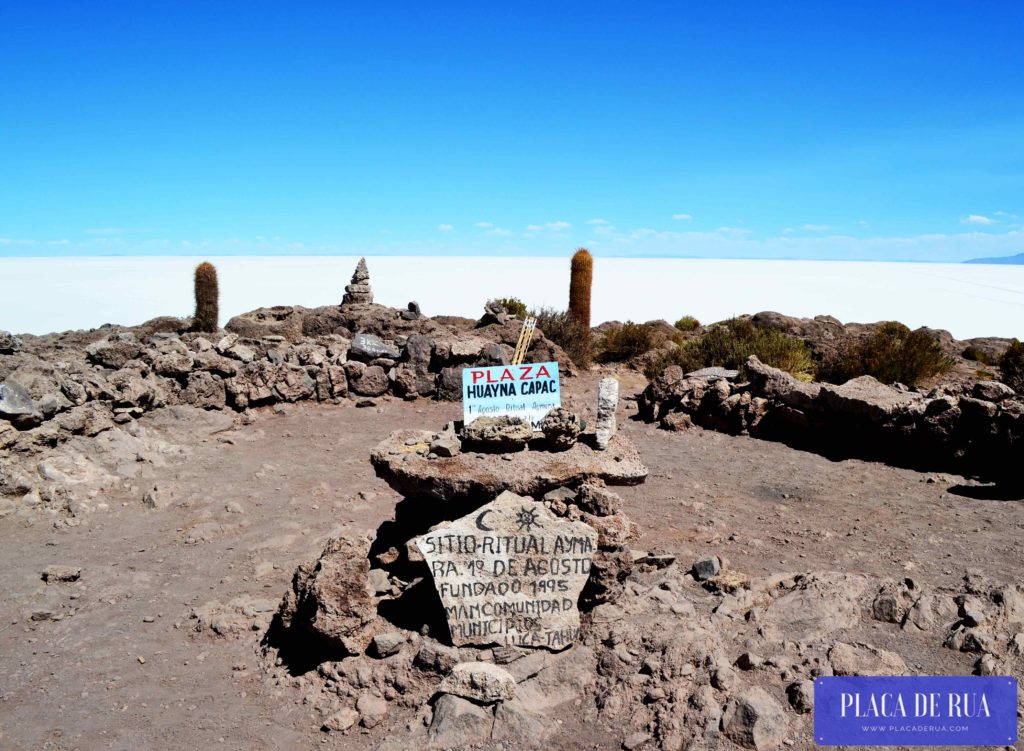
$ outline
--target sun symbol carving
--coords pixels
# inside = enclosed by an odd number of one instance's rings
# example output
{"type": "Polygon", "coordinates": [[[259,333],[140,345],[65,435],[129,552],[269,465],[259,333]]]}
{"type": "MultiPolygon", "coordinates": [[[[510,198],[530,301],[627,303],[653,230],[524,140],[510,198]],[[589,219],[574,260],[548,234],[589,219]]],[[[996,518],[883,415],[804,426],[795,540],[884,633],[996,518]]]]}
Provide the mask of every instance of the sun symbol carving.
{"type": "Polygon", "coordinates": [[[522,507],[516,515],[516,520],[519,531],[531,532],[534,526],[542,527],[538,520],[537,510],[526,507],[522,507]]]}

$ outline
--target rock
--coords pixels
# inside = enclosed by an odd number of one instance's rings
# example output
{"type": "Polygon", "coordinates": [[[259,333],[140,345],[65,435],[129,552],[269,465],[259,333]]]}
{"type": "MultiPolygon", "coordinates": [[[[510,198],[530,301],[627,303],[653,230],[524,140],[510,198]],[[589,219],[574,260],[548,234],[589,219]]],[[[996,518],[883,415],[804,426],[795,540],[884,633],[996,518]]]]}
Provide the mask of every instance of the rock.
{"type": "Polygon", "coordinates": [[[322,729],[335,732],[343,732],[354,726],[359,721],[359,713],[351,708],[343,708],[327,718],[322,725],[322,729]]]}
{"type": "Polygon", "coordinates": [[[17,427],[26,428],[42,423],[43,415],[25,389],[15,381],[7,380],[0,384],[0,417],[4,418],[13,423],[17,427]]]}
{"type": "Polygon", "coordinates": [[[494,719],[492,712],[463,698],[450,694],[443,694],[435,701],[431,724],[428,731],[431,742],[441,748],[456,748],[471,743],[489,739],[494,719]]]}
{"type": "Polygon", "coordinates": [[[692,566],[692,571],[695,579],[699,581],[705,581],[717,575],[721,570],[721,564],[720,559],[716,556],[707,556],[695,561],[692,566]]]}
{"type": "Polygon", "coordinates": [[[81,575],[82,570],[81,566],[55,564],[51,564],[44,569],[41,576],[42,580],[48,583],[67,582],[71,582],[78,581],[81,575]]]}
{"type": "Polygon", "coordinates": [[[497,452],[512,452],[524,449],[533,436],[533,430],[529,423],[520,418],[505,415],[496,417],[479,417],[462,429],[461,437],[464,447],[470,450],[497,452]]]}
{"type": "Polygon", "coordinates": [[[582,511],[598,516],[610,516],[621,510],[622,500],[619,495],[604,487],[585,483],[580,489],[576,498],[576,503],[582,511]]]}
{"type": "Polygon", "coordinates": [[[384,699],[369,692],[364,692],[357,698],[356,707],[360,717],[360,724],[369,729],[377,726],[382,722],[388,710],[388,704],[384,699]]]}
{"type": "Polygon", "coordinates": [[[223,409],[226,404],[226,389],[224,381],[219,377],[211,373],[202,370],[193,372],[188,375],[186,387],[180,393],[180,402],[204,409],[223,409]]]}
{"type": "Polygon", "coordinates": [[[126,332],[120,334],[116,334],[87,345],[85,349],[88,359],[92,362],[108,368],[117,369],[121,368],[128,362],[139,357],[142,351],[142,347],[133,334],[126,332]]]}
{"type": "Polygon", "coordinates": [[[157,374],[169,377],[175,377],[189,374],[192,370],[194,362],[192,356],[187,353],[174,352],[160,355],[154,358],[152,367],[157,374]]]}
{"type": "Polygon", "coordinates": [[[548,412],[541,421],[539,426],[541,431],[544,435],[547,448],[552,451],[562,451],[570,449],[575,443],[583,427],[579,417],[575,414],[564,408],[559,407],[548,412]]]}
{"type": "Polygon", "coordinates": [[[440,684],[439,691],[483,703],[509,700],[515,697],[516,680],[508,671],[492,663],[478,662],[464,662],[456,665],[440,684]]]}
{"type": "Polygon", "coordinates": [[[812,680],[799,680],[788,685],[786,689],[787,696],[791,705],[796,712],[804,714],[813,712],[814,704],[814,685],[812,680]]]}
{"type": "Polygon", "coordinates": [[[329,541],[318,559],[301,565],[296,569],[290,590],[286,593],[278,612],[281,624],[286,631],[295,633],[295,638],[306,641],[311,633],[330,647],[350,654],[361,652],[369,641],[369,636],[362,631],[376,618],[376,606],[367,582],[369,567],[368,555],[370,543],[368,539],[333,538],[329,541]]]}
{"type": "Polygon", "coordinates": [[[161,509],[166,508],[171,505],[171,499],[168,494],[160,492],[156,486],[144,492],[142,500],[143,505],[150,509],[161,509]]]}
{"type": "Polygon", "coordinates": [[[660,426],[665,429],[675,431],[680,431],[689,430],[693,425],[692,418],[688,414],[681,412],[672,412],[661,419],[660,426]]]}
{"type": "Polygon", "coordinates": [[[877,422],[890,417],[899,410],[911,404],[915,398],[913,394],[900,391],[881,383],[871,376],[860,376],[840,385],[825,384],[821,386],[820,397],[825,406],[839,413],[866,417],[877,422]]]}
{"type": "Polygon", "coordinates": [[[864,676],[883,675],[899,675],[908,674],[907,666],[901,657],[895,653],[873,647],[869,644],[836,642],[829,651],[828,655],[835,675],[860,675],[864,676]]]}
{"type": "Polygon", "coordinates": [[[430,443],[429,451],[442,458],[448,458],[456,456],[461,452],[461,443],[458,438],[451,436],[443,436],[430,443]]]}
{"type": "Polygon", "coordinates": [[[406,636],[400,632],[388,632],[374,635],[372,642],[373,650],[377,657],[384,658],[398,653],[403,645],[407,642],[406,636]]]}
{"type": "Polygon", "coordinates": [[[421,316],[421,312],[419,304],[414,301],[410,301],[407,306],[407,310],[401,312],[401,318],[405,320],[418,320],[421,316]]]}
{"type": "Polygon", "coordinates": [[[459,661],[459,651],[454,648],[431,641],[424,641],[417,652],[413,663],[421,669],[441,674],[446,674],[452,670],[459,661]]]}
{"type": "Polygon", "coordinates": [[[373,303],[373,296],[369,281],[369,274],[365,258],[361,258],[351,278],[350,284],[345,286],[345,293],[342,300],[342,306],[363,305],[369,305],[373,303]]]}
{"type": "Polygon", "coordinates": [[[316,382],[311,378],[306,369],[300,366],[289,364],[284,364],[279,369],[274,384],[274,390],[276,394],[282,401],[293,402],[310,398],[315,394],[316,382]]]}
{"type": "Polygon", "coordinates": [[[747,689],[730,699],[726,706],[722,717],[721,726],[726,737],[744,747],[764,751],[778,748],[786,735],[786,720],[781,706],[762,688],[754,687],[747,689]]]}
{"type": "Polygon", "coordinates": [[[429,566],[447,617],[453,645],[502,643],[508,645],[562,649],[578,639],[580,624],[577,602],[590,572],[591,561],[598,544],[597,532],[585,523],[561,519],[533,499],[505,491],[490,503],[457,520],[418,537],[415,542],[429,566]],[[553,592],[545,588],[553,575],[565,583],[553,592]],[[482,620],[484,611],[494,614],[489,620],[482,620]]]}
{"type": "Polygon", "coordinates": [[[0,330],[0,354],[12,354],[18,351],[22,348],[22,342],[20,338],[8,331],[0,330]]]}
{"type": "Polygon", "coordinates": [[[653,737],[648,733],[638,731],[627,735],[622,742],[622,748],[626,751],[635,751],[642,748],[652,741],[653,737]]]}
{"type": "Polygon", "coordinates": [[[745,671],[753,670],[761,666],[764,662],[760,655],[752,652],[743,652],[736,661],[736,666],[745,671]]]}
{"type": "Polygon", "coordinates": [[[872,616],[877,620],[885,622],[899,624],[903,622],[916,599],[920,596],[920,592],[912,593],[904,582],[886,582],[880,589],[872,604],[872,616]]]}
{"type": "Polygon", "coordinates": [[[601,450],[606,450],[611,439],[615,434],[617,428],[616,415],[619,386],[618,381],[612,378],[602,378],[598,385],[598,397],[596,423],[596,446],[601,450]]]}
{"type": "MultiPolygon", "coordinates": [[[[261,308],[241,314],[230,319],[225,325],[226,330],[249,340],[260,340],[278,336],[290,342],[300,342],[303,337],[303,324],[305,309],[299,306],[273,306],[268,308],[261,308]]],[[[232,345],[223,346],[223,338],[216,348],[224,355],[230,352],[232,345]]]]}
{"type": "Polygon", "coordinates": [[[390,579],[387,571],[378,568],[374,568],[369,570],[367,578],[369,585],[375,594],[378,595],[390,593],[391,589],[390,579]]]}
{"type": "Polygon", "coordinates": [[[482,472],[481,460],[476,454],[462,453],[443,462],[432,460],[410,448],[406,441],[429,448],[435,434],[427,431],[401,430],[393,433],[371,451],[371,460],[378,475],[401,495],[419,498],[427,497],[447,503],[457,503],[476,498],[494,497],[504,490],[538,497],[553,489],[599,480],[608,485],[634,485],[643,482],[648,472],[634,446],[624,435],[618,435],[605,452],[595,450],[583,442],[578,442],[568,451],[556,453],[541,451],[521,451],[503,455],[508,461],[490,461],[482,472]]]}
{"type": "Polygon", "coordinates": [[[224,337],[220,338],[215,346],[216,351],[223,355],[240,339],[239,335],[235,333],[227,333],[224,337]]]}
{"type": "Polygon", "coordinates": [[[358,333],[353,337],[348,354],[349,359],[354,359],[366,362],[379,358],[384,357],[396,360],[401,356],[399,349],[392,344],[387,343],[380,337],[374,334],[358,333]]]}
{"type": "Polygon", "coordinates": [[[500,343],[487,343],[480,351],[476,364],[479,366],[487,366],[508,365],[511,361],[514,351],[512,347],[506,344],[500,343]]]}
{"type": "MultiPolygon", "coordinates": [[[[361,396],[373,397],[382,395],[387,392],[389,383],[386,372],[379,366],[369,366],[360,370],[350,372],[346,367],[348,378],[348,387],[352,392],[361,396]],[[353,377],[352,372],[357,373],[353,377]]],[[[357,363],[349,363],[348,365],[359,364],[357,363]]]]}
{"type": "Polygon", "coordinates": [[[710,381],[718,380],[722,379],[732,381],[737,379],[739,375],[739,371],[715,366],[700,369],[686,373],[685,378],[697,378],[710,381]]]}
{"type": "Polygon", "coordinates": [[[982,381],[975,384],[972,394],[977,399],[990,402],[1000,402],[1015,395],[1016,392],[1010,387],[1000,382],[994,381],[982,381]]]}

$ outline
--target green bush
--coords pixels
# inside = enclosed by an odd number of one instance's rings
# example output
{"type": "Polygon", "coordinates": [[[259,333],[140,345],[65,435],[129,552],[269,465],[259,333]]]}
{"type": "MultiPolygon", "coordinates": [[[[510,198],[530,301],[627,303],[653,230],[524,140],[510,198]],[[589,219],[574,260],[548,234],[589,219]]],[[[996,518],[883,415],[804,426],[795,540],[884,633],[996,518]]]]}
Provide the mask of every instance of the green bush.
{"type": "Polygon", "coordinates": [[[498,298],[488,301],[488,304],[492,303],[496,303],[504,307],[507,312],[520,320],[525,319],[527,312],[527,306],[523,301],[515,297],[510,297],[506,298],[498,298]]]}
{"type": "Polygon", "coordinates": [[[686,315],[675,322],[675,327],[680,331],[686,333],[692,332],[700,328],[701,325],[699,320],[692,316],[686,315]]]}
{"type": "Polygon", "coordinates": [[[1015,338],[1006,350],[1000,357],[999,364],[1002,374],[1002,382],[1011,388],[1019,394],[1024,394],[1024,344],[1015,338]]]}
{"type": "Polygon", "coordinates": [[[852,378],[869,375],[884,383],[890,384],[896,382],[917,386],[924,380],[948,371],[954,362],[945,355],[937,341],[923,329],[911,330],[903,324],[895,321],[881,323],[868,337],[857,340],[850,340],[838,350],[835,356],[822,367],[822,379],[835,383],[843,383],[852,378]]]}
{"type": "Polygon", "coordinates": [[[604,362],[621,362],[630,360],[635,357],[646,353],[665,341],[665,335],[649,326],[628,321],[626,323],[606,331],[600,342],[600,349],[597,359],[604,362]]]}
{"type": "Polygon", "coordinates": [[[530,311],[529,315],[536,317],[536,326],[543,332],[545,336],[566,351],[572,361],[581,368],[586,368],[590,366],[592,359],[592,353],[591,332],[575,320],[566,311],[558,311],[551,308],[542,308],[530,311]]]}
{"type": "Polygon", "coordinates": [[[742,370],[748,357],[754,355],[765,364],[784,370],[802,380],[812,380],[815,374],[815,367],[810,350],[803,341],[774,329],[760,327],[745,319],[731,319],[712,326],[701,336],[688,341],[651,362],[645,370],[646,375],[651,378],[659,374],[670,365],[678,365],[686,372],[706,367],[716,366],[742,370]]]}

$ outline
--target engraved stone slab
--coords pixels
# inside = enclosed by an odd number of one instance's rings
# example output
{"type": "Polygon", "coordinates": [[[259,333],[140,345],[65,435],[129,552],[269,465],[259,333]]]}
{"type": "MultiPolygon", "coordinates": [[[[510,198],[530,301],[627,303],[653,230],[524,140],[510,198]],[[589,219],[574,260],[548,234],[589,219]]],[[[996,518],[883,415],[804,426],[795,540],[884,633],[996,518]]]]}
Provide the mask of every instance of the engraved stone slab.
{"type": "Polygon", "coordinates": [[[561,519],[531,498],[505,491],[493,501],[466,516],[414,539],[428,564],[446,614],[454,646],[499,644],[560,650],[574,643],[579,636],[580,622],[577,602],[590,573],[592,558],[597,546],[597,532],[585,522],[561,519]]]}

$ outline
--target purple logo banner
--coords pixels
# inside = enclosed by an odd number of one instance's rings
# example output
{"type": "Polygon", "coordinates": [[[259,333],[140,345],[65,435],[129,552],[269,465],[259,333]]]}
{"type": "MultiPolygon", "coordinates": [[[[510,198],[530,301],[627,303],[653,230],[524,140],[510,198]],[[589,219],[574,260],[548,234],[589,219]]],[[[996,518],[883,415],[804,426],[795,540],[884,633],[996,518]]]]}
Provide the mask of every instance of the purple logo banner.
{"type": "Polygon", "coordinates": [[[1017,740],[1017,681],[1012,677],[950,676],[833,676],[816,678],[814,682],[814,734],[817,745],[936,745],[951,746],[1014,745],[1017,740]]]}

